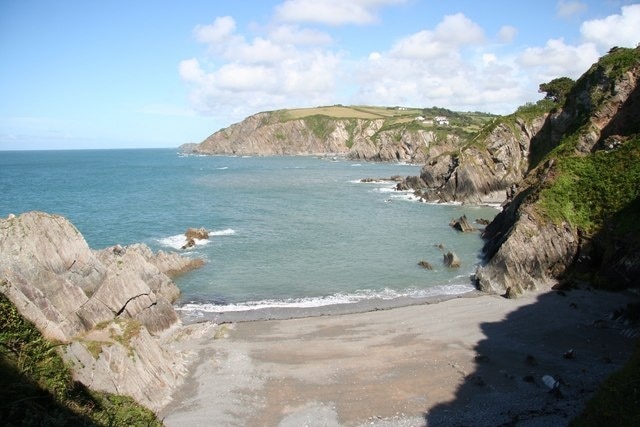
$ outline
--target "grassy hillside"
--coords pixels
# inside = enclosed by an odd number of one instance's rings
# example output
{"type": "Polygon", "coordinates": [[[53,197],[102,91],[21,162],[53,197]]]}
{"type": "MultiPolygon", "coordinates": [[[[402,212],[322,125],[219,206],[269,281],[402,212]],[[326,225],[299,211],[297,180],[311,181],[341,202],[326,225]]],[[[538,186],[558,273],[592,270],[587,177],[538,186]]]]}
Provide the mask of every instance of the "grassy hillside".
{"type": "Polygon", "coordinates": [[[448,118],[451,125],[447,127],[453,131],[460,129],[466,132],[476,132],[497,116],[488,113],[476,112],[457,112],[438,107],[426,108],[391,107],[363,106],[351,106],[336,105],[307,108],[281,110],[274,112],[277,116],[279,121],[285,121],[303,119],[320,116],[331,119],[353,119],[372,120],[381,119],[385,120],[385,127],[406,123],[414,123],[421,128],[432,128],[437,126],[428,122],[436,116],[443,116],[448,118]],[[427,122],[417,121],[419,117],[425,118],[427,122]]]}
{"type": "Polygon", "coordinates": [[[0,424],[6,426],[136,426],[161,426],[162,424],[151,411],[139,405],[132,398],[91,391],[79,383],[73,381],[71,372],[56,351],[56,344],[44,339],[38,330],[21,316],[15,307],[4,295],[0,293],[0,424]]]}

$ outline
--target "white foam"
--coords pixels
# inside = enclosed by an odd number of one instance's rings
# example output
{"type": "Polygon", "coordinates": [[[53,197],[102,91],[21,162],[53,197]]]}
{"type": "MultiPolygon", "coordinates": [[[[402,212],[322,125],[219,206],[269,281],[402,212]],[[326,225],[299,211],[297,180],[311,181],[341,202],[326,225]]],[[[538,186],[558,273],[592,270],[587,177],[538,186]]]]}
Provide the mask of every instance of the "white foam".
{"type": "Polygon", "coordinates": [[[362,184],[378,185],[382,184],[389,185],[393,185],[396,183],[393,181],[381,179],[377,179],[369,180],[365,181],[361,179],[355,179],[357,180],[352,180],[348,181],[351,183],[362,184]]]}
{"type": "MultiPolygon", "coordinates": [[[[163,238],[157,239],[158,243],[164,246],[173,248],[174,249],[181,249],[187,242],[186,238],[184,234],[177,234],[179,235],[170,236],[163,238]]],[[[237,232],[230,228],[214,231],[209,232],[209,237],[218,236],[228,236],[233,235],[237,232]]],[[[210,239],[194,239],[195,246],[202,246],[210,243],[210,239]]]]}
{"type": "MultiPolygon", "coordinates": [[[[162,245],[176,249],[181,249],[187,242],[186,238],[184,234],[175,235],[163,238],[156,240],[162,245]]],[[[196,246],[206,245],[210,242],[208,239],[193,239],[196,246]]]]}
{"type": "Polygon", "coordinates": [[[250,301],[242,303],[230,304],[223,305],[207,303],[188,303],[175,308],[178,310],[185,311],[213,312],[214,313],[226,312],[246,311],[270,308],[308,308],[339,304],[348,304],[357,302],[357,299],[352,299],[347,296],[337,295],[325,297],[286,299],[280,300],[270,299],[258,301],[250,301]]]}
{"type": "Polygon", "coordinates": [[[402,298],[419,299],[445,295],[460,295],[471,291],[475,288],[468,284],[448,284],[425,289],[407,289],[403,291],[398,291],[386,288],[382,290],[360,290],[348,295],[339,293],[327,296],[302,298],[292,298],[279,300],[275,299],[269,299],[230,304],[198,303],[186,303],[175,308],[178,310],[193,313],[216,313],[248,311],[273,308],[312,308],[333,305],[353,304],[369,300],[390,300],[402,298]]]}
{"type": "Polygon", "coordinates": [[[221,230],[209,232],[209,236],[228,236],[236,234],[236,231],[233,229],[229,228],[221,230]]]}
{"type": "Polygon", "coordinates": [[[391,187],[378,187],[373,190],[373,191],[381,193],[395,193],[398,191],[391,187]]]}
{"type": "Polygon", "coordinates": [[[226,166],[222,167],[215,168],[218,170],[226,170],[229,168],[226,166]]]}

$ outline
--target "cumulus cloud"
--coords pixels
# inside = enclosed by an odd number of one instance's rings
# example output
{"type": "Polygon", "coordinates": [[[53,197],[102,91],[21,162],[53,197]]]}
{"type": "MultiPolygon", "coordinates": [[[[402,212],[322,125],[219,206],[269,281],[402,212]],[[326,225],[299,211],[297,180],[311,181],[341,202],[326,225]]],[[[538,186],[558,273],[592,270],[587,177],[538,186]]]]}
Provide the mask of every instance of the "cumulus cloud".
{"type": "Polygon", "coordinates": [[[211,24],[207,25],[197,25],[193,30],[195,38],[200,42],[207,43],[219,43],[225,41],[228,37],[232,35],[235,30],[236,24],[234,19],[229,16],[215,18],[217,19],[211,24]]]}
{"type": "Polygon", "coordinates": [[[399,58],[431,59],[450,54],[455,54],[460,47],[469,45],[480,44],[484,41],[484,33],[481,27],[459,12],[458,14],[446,16],[443,21],[438,24],[434,30],[424,30],[404,38],[396,43],[391,49],[391,53],[394,57],[399,58]]]}
{"type": "Polygon", "coordinates": [[[462,14],[445,16],[432,30],[426,29],[400,39],[386,52],[373,52],[355,75],[358,88],[354,96],[354,103],[382,105],[440,106],[462,110],[477,110],[509,113],[526,100],[526,94],[517,72],[511,61],[499,57],[496,53],[485,51],[487,43],[483,28],[462,14]]]}
{"type": "Polygon", "coordinates": [[[566,18],[574,16],[579,14],[583,12],[587,9],[587,5],[580,1],[574,1],[560,0],[557,5],[557,14],[559,17],[566,18]]]}
{"type": "Polygon", "coordinates": [[[527,69],[537,77],[540,84],[558,77],[565,76],[573,78],[577,78],[583,73],[598,59],[600,55],[596,47],[593,43],[584,43],[576,46],[565,44],[564,40],[560,39],[550,39],[544,47],[536,47],[528,48],[518,57],[518,62],[523,68],[527,69]]]}
{"type": "Polygon", "coordinates": [[[179,75],[190,87],[189,99],[193,108],[203,114],[226,116],[235,121],[258,111],[280,108],[287,102],[287,106],[330,102],[339,75],[340,54],[322,47],[332,41],[326,33],[290,25],[279,25],[269,28],[264,36],[249,40],[236,32],[235,21],[227,16],[215,20],[212,24],[195,26],[194,37],[208,47],[205,60],[194,58],[183,60],[179,65],[179,75]]]}
{"type": "Polygon", "coordinates": [[[287,0],[276,8],[276,19],[283,22],[308,22],[332,25],[355,24],[369,24],[377,21],[377,10],[382,6],[402,3],[406,0],[352,0],[348,1],[340,0],[287,0]]]}
{"type": "MultiPolygon", "coordinates": [[[[507,24],[488,40],[482,27],[462,13],[445,16],[436,24],[399,38],[388,46],[371,46],[360,58],[341,50],[329,33],[302,25],[303,21],[327,24],[360,24],[375,21],[377,8],[399,2],[395,0],[356,0],[348,2],[333,0],[285,0],[274,12],[273,20],[266,24],[251,27],[258,35],[247,39],[232,17],[219,17],[210,24],[196,26],[193,31],[194,38],[206,47],[200,57],[182,60],[178,73],[189,89],[189,100],[195,111],[230,122],[240,120],[259,111],[317,105],[348,104],[440,106],[456,110],[476,110],[507,114],[526,102],[538,100],[538,85],[564,75],[576,79],[612,45],[635,45],[640,39],[640,5],[624,7],[619,15],[585,22],[581,28],[583,40],[576,44],[567,43],[561,38],[549,39],[543,46],[532,46],[518,52],[506,51],[519,31],[507,24]],[[314,13],[301,9],[307,5],[314,13]],[[304,18],[310,12],[315,18],[304,18]]],[[[568,14],[570,4],[576,12],[579,5],[566,1],[559,3],[568,14]]]]}
{"type": "Polygon", "coordinates": [[[635,47],[640,41],[640,4],[622,7],[621,14],[617,14],[609,16],[603,19],[586,21],[581,26],[580,30],[582,35],[586,40],[594,43],[604,49],[608,49],[615,46],[628,47],[635,47]]]}
{"type": "Polygon", "coordinates": [[[512,42],[515,38],[517,34],[518,31],[516,27],[510,26],[504,26],[499,30],[498,37],[499,41],[504,43],[508,43],[512,42]]]}
{"type": "Polygon", "coordinates": [[[280,44],[303,45],[327,45],[333,42],[331,35],[315,29],[303,28],[293,25],[279,25],[270,30],[269,38],[274,42],[280,44]]]}

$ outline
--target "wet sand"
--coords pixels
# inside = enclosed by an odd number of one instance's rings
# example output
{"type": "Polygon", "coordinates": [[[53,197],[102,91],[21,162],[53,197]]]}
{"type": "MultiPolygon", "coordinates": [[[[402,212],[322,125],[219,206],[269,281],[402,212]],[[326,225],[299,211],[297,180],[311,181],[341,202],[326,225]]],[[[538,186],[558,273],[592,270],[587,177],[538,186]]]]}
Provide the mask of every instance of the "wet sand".
{"type": "Polygon", "coordinates": [[[211,322],[186,326],[172,346],[175,351],[189,350],[198,353],[184,386],[173,394],[173,402],[161,411],[160,416],[168,426],[346,426],[497,425],[508,423],[519,425],[565,425],[582,409],[585,399],[593,393],[604,378],[626,361],[636,340],[636,331],[619,321],[610,319],[610,314],[629,303],[629,295],[577,290],[572,292],[531,294],[513,301],[490,295],[456,298],[442,302],[367,312],[284,320],[264,320],[217,325],[211,322]],[[558,381],[558,389],[551,392],[542,379],[546,374],[558,381]]]}

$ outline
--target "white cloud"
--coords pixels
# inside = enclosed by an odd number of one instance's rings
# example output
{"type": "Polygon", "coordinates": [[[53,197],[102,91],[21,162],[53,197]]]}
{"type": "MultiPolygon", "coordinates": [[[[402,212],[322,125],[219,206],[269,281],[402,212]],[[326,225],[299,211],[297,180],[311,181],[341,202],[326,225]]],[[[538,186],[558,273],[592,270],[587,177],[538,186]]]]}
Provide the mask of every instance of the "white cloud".
{"type": "MultiPolygon", "coordinates": [[[[330,33],[291,23],[305,20],[303,12],[295,13],[308,0],[286,0],[275,12],[277,18],[267,25],[251,27],[259,36],[247,39],[230,17],[217,18],[211,25],[195,27],[194,37],[207,46],[201,57],[183,60],[179,66],[180,76],[189,88],[189,99],[193,108],[201,114],[219,117],[227,123],[240,120],[259,111],[317,105],[348,104],[439,106],[457,110],[475,110],[506,114],[511,113],[520,105],[541,98],[537,92],[539,84],[563,76],[578,78],[605,52],[598,45],[608,45],[615,35],[618,46],[623,36],[640,41],[638,34],[640,5],[623,8],[621,14],[586,22],[582,26],[583,42],[573,45],[559,38],[548,40],[543,46],[534,46],[518,51],[507,51],[519,31],[513,26],[505,26],[489,41],[482,26],[460,13],[446,16],[437,24],[400,38],[389,47],[372,46],[360,57],[354,57],[336,47],[330,33]]],[[[397,2],[393,0],[318,1],[309,3],[318,23],[371,23],[377,8],[397,2]],[[348,20],[341,14],[349,7],[355,10],[348,20]],[[330,9],[332,19],[322,14],[330,9]]]]}
{"type": "Polygon", "coordinates": [[[447,16],[432,30],[426,29],[401,39],[387,52],[374,52],[370,54],[367,62],[362,64],[355,76],[358,88],[353,103],[384,105],[439,106],[461,110],[475,110],[510,113],[519,105],[527,101],[526,85],[512,63],[494,53],[484,51],[486,39],[482,28],[462,14],[447,16]]]}
{"type": "Polygon", "coordinates": [[[562,39],[552,39],[547,41],[545,47],[538,47],[528,48],[519,56],[518,61],[519,65],[528,70],[542,83],[553,79],[559,77],[565,76],[573,78],[577,78],[587,70],[600,56],[596,47],[593,43],[586,43],[575,46],[565,44],[562,39]]]}
{"type": "Polygon", "coordinates": [[[348,1],[342,0],[286,0],[276,8],[276,19],[283,22],[309,22],[333,25],[356,24],[369,24],[377,21],[376,11],[382,6],[396,4],[404,2],[406,0],[352,0],[348,1]]]}
{"type": "Polygon", "coordinates": [[[498,34],[498,38],[500,42],[505,43],[510,43],[514,40],[516,36],[518,31],[516,27],[510,26],[502,26],[498,34]]]}
{"type": "Polygon", "coordinates": [[[188,82],[193,83],[200,83],[204,82],[205,78],[205,74],[200,65],[199,61],[195,57],[190,59],[181,61],[179,65],[179,74],[182,79],[188,82]]]}
{"type": "Polygon", "coordinates": [[[336,84],[336,79],[340,78],[340,55],[321,46],[331,41],[328,35],[319,31],[303,29],[289,25],[270,27],[264,37],[256,37],[249,41],[235,31],[235,26],[227,19],[217,19],[211,26],[199,26],[193,31],[196,39],[207,44],[207,55],[204,61],[195,58],[184,60],[179,64],[179,75],[190,87],[189,99],[194,109],[206,115],[224,116],[232,120],[239,120],[258,111],[281,108],[285,106],[298,105],[304,106],[331,102],[336,84]]]}
{"type": "Polygon", "coordinates": [[[587,9],[587,5],[580,1],[574,1],[560,0],[557,5],[557,14],[559,17],[566,18],[574,16],[579,14],[583,12],[587,9]]]}
{"type": "Polygon", "coordinates": [[[404,38],[397,42],[391,49],[391,54],[397,58],[432,59],[443,56],[454,55],[460,47],[483,43],[485,38],[482,28],[478,25],[459,13],[460,14],[451,15],[444,17],[443,21],[437,25],[433,31],[429,30],[424,30],[404,38]]]}
{"type": "Polygon", "coordinates": [[[269,38],[274,42],[280,44],[303,45],[326,45],[332,42],[332,37],[328,34],[314,29],[302,28],[292,25],[279,25],[270,31],[269,38]]]}
{"type": "Polygon", "coordinates": [[[227,16],[216,18],[214,22],[208,25],[197,25],[193,30],[195,38],[200,42],[211,44],[214,44],[222,42],[234,33],[236,25],[233,17],[227,16]]]}
{"type": "Polygon", "coordinates": [[[606,51],[614,46],[627,47],[635,47],[640,41],[640,4],[621,7],[623,12],[619,15],[611,15],[603,19],[587,21],[582,24],[580,30],[584,39],[595,43],[606,51]]]}
{"type": "Polygon", "coordinates": [[[497,60],[497,58],[495,54],[486,53],[488,54],[482,54],[482,61],[484,66],[488,66],[491,64],[496,62],[497,60]]]}

